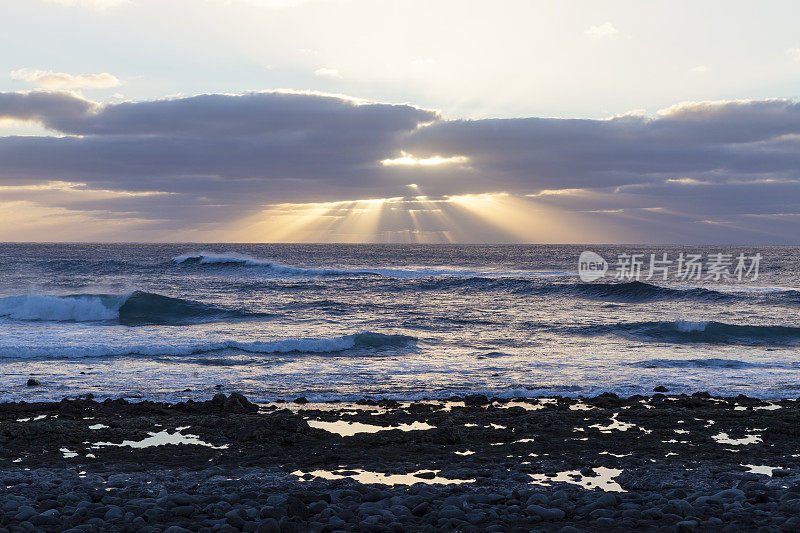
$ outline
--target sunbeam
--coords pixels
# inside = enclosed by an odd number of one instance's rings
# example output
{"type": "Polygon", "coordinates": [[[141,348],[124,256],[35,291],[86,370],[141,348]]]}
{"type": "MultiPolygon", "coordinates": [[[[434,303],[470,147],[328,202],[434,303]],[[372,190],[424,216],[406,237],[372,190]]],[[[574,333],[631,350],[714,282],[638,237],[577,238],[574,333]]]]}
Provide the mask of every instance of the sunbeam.
{"type": "MultiPolygon", "coordinates": [[[[256,240],[264,242],[415,243],[492,242],[527,243],[535,242],[550,243],[585,242],[615,236],[623,240],[635,238],[636,232],[630,223],[632,214],[594,213],[574,211],[550,205],[535,197],[524,197],[502,193],[456,195],[433,198],[423,194],[414,196],[318,203],[286,203],[269,206],[261,212],[235,224],[232,230],[234,240],[256,240]]],[[[420,186],[415,185],[414,192],[421,192],[420,186]]]]}

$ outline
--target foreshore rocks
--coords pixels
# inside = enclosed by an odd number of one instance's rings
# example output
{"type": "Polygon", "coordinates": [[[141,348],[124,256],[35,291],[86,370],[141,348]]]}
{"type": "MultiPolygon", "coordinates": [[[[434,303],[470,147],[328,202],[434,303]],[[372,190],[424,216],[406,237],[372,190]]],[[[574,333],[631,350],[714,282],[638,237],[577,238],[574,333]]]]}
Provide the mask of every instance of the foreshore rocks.
{"type": "Polygon", "coordinates": [[[800,531],[800,464],[797,440],[800,423],[800,404],[795,400],[768,402],[746,397],[714,398],[707,394],[637,396],[625,399],[609,393],[592,398],[509,399],[468,397],[439,401],[400,402],[388,399],[321,404],[292,402],[256,405],[238,393],[218,394],[208,401],[174,403],[83,398],[44,403],[0,403],[0,531],[371,531],[615,531],[638,530],[689,531],[800,531]]]}

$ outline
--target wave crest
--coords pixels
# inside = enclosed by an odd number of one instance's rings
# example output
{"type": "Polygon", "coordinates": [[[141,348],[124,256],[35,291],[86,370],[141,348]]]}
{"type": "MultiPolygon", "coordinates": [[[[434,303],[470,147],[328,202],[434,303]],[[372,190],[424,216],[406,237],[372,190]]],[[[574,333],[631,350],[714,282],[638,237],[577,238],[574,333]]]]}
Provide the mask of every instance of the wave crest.
{"type": "Polygon", "coordinates": [[[137,291],[126,295],[93,294],[57,295],[32,295],[12,296],[0,298],[0,315],[16,320],[35,321],[80,322],[101,322],[114,321],[124,325],[181,325],[226,319],[270,316],[263,313],[254,313],[238,310],[225,309],[191,300],[170,297],[152,293],[137,291]]]}
{"type": "Polygon", "coordinates": [[[116,319],[119,315],[119,308],[124,302],[125,297],[109,295],[93,294],[62,296],[42,295],[31,295],[11,296],[0,298],[0,315],[17,320],[66,321],[82,322],[87,321],[99,321],[116,319]]]}
{"type": "MultiPolygon", "coordinates": [[[[252,354],[333,354],[351,350],[368,349],[372,350],[387,347],[401,347],[412,345],[418,340],[414,337],[394,334],[385,334],[368,331],[344,336],[324,338],[292,338],[267,341],[244,342],[233,340],[227,340],[180,344],[126,344],[115,346],[102,345],[74,346],[51,345],[41,346],[0,346],[0,358],[40,359],[45,358],[84,358],[128,356],[175,357],[206,354],[226,350],[232,350],[252,354]]],[[[214,359],[221,364],[238,364],[235,360],[214,359]]]]}
{"type": "Polygon", "coordinates": [[[261,268],[277,274],[290,275],[306,275],[317,276],[351,274],[369,274],[367,272],[334,269],[307,268],[286,266],[275,262],[256,258],[248,255],[233,252],[227,253],[200,252],[181,255],[173,258],[174,263],[189,265],[251,267],[261,268]]]}
{"type": "Polygon", "coordinates": [[[712,321],[704,322],[696,322],[678,320],[669,322],[664,321],[627,323],[607,325],[595,325],[572,328],[573,332],[585,335],[593,335],[614,334],[640,340],[652,342],[712,344],[793,346],[800,344],[800,328],[796,327],[776,325],[738,325],[712,321]]]}
{"type": "Polygon", "coordinates": [[[634,302],[650,301],[671,298],[714,301],[718,300],[735,299],[734,295],[699,287],[682,289],[660,286],[638,281],[617,283],[583,283],[569,286],[575,295],[587,298],[617,301],[634,302]]]}
{"type": "MultiPolygon", "coordinates": [[[[456,267],[410,265],[399,267],[343,267],[339,268],[319,267],[294,267],[240,253],[232,252],[222,253],[202,251],[189,253],[174,257],[172,261],[180,265],[238,269],[253,268],[279,276],[345,276],[381,278],[393,278],[399,280],[435,280],[427,289],[436,289],[436,280],[445,280],[444,288],[451,282],[457,285],[464,285],[459,280],[467,280],[466,284],[482,280],[503,280],[522,277],[547,277],[571,275],[575,273],[565,272],[541,271],[478,271],[456,267]]],[[[426,288],[424,283],[421,287],[426,288]]]]}

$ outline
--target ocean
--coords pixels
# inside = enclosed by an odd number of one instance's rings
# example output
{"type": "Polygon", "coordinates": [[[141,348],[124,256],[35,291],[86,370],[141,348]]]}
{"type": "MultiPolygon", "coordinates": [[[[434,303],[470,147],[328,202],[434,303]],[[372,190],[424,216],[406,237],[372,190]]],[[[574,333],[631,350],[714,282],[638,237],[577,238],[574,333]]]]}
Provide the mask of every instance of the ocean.
{"type": "Polygon", "coordinates": [[[0,244],[0,401],[58,399],[83,395],[167,400],[206,399],[218,391],[240,391],[256,402],[305,397],[311,401],[388,397],[398,399],[440,398],[478,392],[500,397],[593,395],[607,390],[621,395],[648,394],[659,384],[674,392],[708,391],[718,395],[744,394],[766,398],[800,397],[800,249],[783,247],[752,248],[607,246],[483,245],[41,244],[0,244]],[[613,266],[620,254],[643,254],[646,268],[651,254],[666,255],[675,260],[680,254],[761,256],[757,279],[724,278],[682,279],[662,276],[614,279],[613,266]],[[587,248],[612,263],[606,276],[587,284],[578,277],[578,257],[587,248]],[[42,385],[27,387],[28,378],[36,378],[42,385]]]}

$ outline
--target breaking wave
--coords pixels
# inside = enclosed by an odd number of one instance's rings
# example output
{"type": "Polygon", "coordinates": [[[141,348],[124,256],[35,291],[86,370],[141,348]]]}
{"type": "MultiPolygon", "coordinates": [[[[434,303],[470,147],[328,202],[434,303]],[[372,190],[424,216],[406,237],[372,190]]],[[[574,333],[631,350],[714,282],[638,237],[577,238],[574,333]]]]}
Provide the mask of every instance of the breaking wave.
{"type": "Polygon", "coordinates": [[[348,276],[382,278],[393,278],[399,280],[441,279],[450,280],[487,280],[506,279],[523,276],[548,277],[575,274],[568,272],[536,271],[479,271],[458,268],[434,266],[372,267],[333,268],[287,266],[273,261],[256,258],[249,255],[233,252],[225,253],[205,252],[182,254],[173,258],[172,262],[186,266],[200,266],[210,268],[246,269],[251,268],[277,276],[313,276],[348,276]]]}
{"type": "Polygon", "coordinates": [[[73,322],[117,322],[124,325],[181,325],[229,319],[270,316],[268,314],[226,309],[221,308],[195,301],[138,291],[125,295],[93,294],[81,294],[60,296],[33,294],[0,298],[0,315],[14,320],[73,322]]]}
{"type": "Polygon", "coordinates": [[[337,275],[352,273],[368,274],[365,272],[360,272],[337,269],[292,267],[266,260],[258,259],[245,254],[235,253],[226,253],[222,254],[209,252],[201,252],[181,255],[172,259],[176,264],[193,265],[248,267],[255,267],[267,270],[277,274],[290,275],[309,275],[314,276],[337,275]]]}
{"type": "Polygon", "coordinates": [[[696,287],[682,289],[660,286],[638,281],[619,283],[582,283],[569,286],[572,293],[577,296],[594,299],[635,302],[674,298],[713,301],[717,300],[736,299],[734,295],[704,288],[696,287]]]}
{"type": "Polygon", "coordinates": [[[587,299],[620,302],[643,302],[677,298],[689,300],[712,301],[734,300],[745,296],[698,287],[679,288],[667,287],[636,281],[616,283],[582,283],[556,282],[534,278],[504,277],[495,278],[483,277],[471,277],[467,278],[444,278],[421,280],[419,288],[430,290],[470,290],[474,289],[485,290],[500,290],[515,294],[539,295],[546,296],[562,295],[587,299]]]}
{"type": "Polygon", "coordinates": [[[586,335],[614,334],[644,341],[674,343],[696,343],[715,344],[792,346],[800,344],[800,328],[788,326],[737,325],[712,321],[706,322],[697,322],[678,320],[669,322],[663,321],[649,322],[624,323],[609,325],[595,325],[570,328],[571,332],[586,335]]]}
{"type": "Polygon", "coordinates": [[[180,265],[238,271],[252,269],[272,277],[337,277],[371,278],[383,288],[389,290],[459,291],[498,291],[516,295],[565,296],[593,300],[626,303],[636,303],[674,299],[703,302],[721,302],[751,300],[755,299],[778,305],[800,305],[800,291],[789,289],[763,291],[738,288],[723,290],[701,287],[664,286],[640,281],[597,283],[575,282],[575,272],[559,271],[497,271],[493,272],[431,266],[411,266],[395,268],[352,267],[348,268],[294,267],[236,252],[218,253],[205,251],[175,256],[172,261],[180,265]]]}
{"type": "MultiPolygon", "coordinates": [[[[356,334],[326,338],[292,338],[268,341],[245,342],[230,340],[182,344],[178,343],[166,344],[160,343],[140,344],[67,346],[55,345],[0,346],[0,358],[17,358],[22,359],[45,358],[79,358],[125,356],[125,355],[138,356],[168,357],[197,355],[226,350],[232,350],[253,354],[287,354],[296,353],[319,354],[343,352],[356,349],[376,349],[386,347],[402,347],[415,343],[417,338],[403,335],[391,335],[372,332],[363,332],[356,334]]],[[[234,360],[228,364],[237,364],[234,360]]]]}

